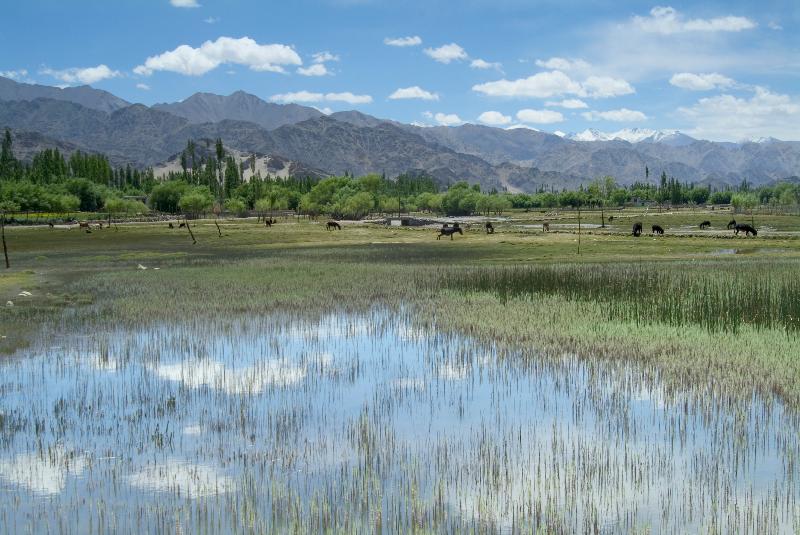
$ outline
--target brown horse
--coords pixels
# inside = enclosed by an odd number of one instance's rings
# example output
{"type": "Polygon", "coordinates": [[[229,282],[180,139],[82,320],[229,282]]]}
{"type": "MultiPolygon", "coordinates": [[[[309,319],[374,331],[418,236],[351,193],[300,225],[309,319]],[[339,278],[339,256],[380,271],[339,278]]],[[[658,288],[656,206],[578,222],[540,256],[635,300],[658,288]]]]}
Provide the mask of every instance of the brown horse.
{"type": "Polygon", "coordinates": [[[326,230],[341,230],[341,226],[338,222],[334,221],[328,221],[326,224],[326,230]]]}
{"type": "Polygon", "coordinates": [[[449,236],[452,241],[453,239],[453,235],[456,233],[463,235],[462,229],[458,225],[453,227],[443,227],[439,232],[437,236],[437,241],[443,236],[449,236]]]}

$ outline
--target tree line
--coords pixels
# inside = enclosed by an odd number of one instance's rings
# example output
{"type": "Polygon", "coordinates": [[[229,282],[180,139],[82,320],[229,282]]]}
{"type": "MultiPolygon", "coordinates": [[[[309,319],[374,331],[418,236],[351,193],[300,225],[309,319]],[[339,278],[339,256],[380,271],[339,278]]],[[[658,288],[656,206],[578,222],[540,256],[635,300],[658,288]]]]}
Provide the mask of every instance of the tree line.
{"type": "Polygon", "coordinates": [[[336,218],[363,218],[372,213],[391,213],[426,212],[456,216],[479,214],[500,214],[509,209],[617,207],[632,203],[650,203],[680,205],[731,204],[737,208],[750,209],[762,205],[797,205],[800,198],[800,185],[786,182],[753,188],[746,181],[735,188],[714,190],[708,186],[682,182],[663,173],[657,182],[641,181],[625,187],[609,176],[596,179],[575,189],[550,190],[543,188],[534,193],[482,192],[480,186],[458,181],[441,191],[436,180],[425,174],[403,174],[393,179],[377,174],[356,177],[348,173],[328,178],[298,177],[279,178],[260,175],[254,155],[239,161],[225,149],[221,139],[198,144],[190,140],[179,156],[181,169],[157,180],[152,169],[139,170],[129,165],[113,167],[105,155],[75,152],[67,157],[55,149],[42,150],[28,164],[15,159],[11,134],[6,130],[0,150],[0,211],[44,211],[48,212],[103,211],[113,213],[141,214],[151,209],[161,212],[196,215],[224,211],[238,215],[254,211],[263,214],[292,210],[313,216],[324,215],[336,218]]]}

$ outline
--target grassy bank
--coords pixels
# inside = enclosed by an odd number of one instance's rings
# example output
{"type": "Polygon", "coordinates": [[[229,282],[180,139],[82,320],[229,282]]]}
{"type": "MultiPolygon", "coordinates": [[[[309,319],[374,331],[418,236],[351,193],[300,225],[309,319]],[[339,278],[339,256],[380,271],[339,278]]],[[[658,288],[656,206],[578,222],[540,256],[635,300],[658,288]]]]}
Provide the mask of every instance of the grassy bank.
{"type": "Polygon", "coordinates": [[[169,229],[163,224],[127,225],[86,234],[76,231],[12,228],[8,233],[13,269],[0,275],[0,299],[14,301],[15,306],[3,308],[0,348],[5,353],[26,345],[41,327],[52,333],[76,328],[102,329],[120,325],[143,328],[166,319],[193,320],[287,312],[300,315],[384,307],[410,310],[420,323],[464,332],[521,349],[527,359],[569,354],[642,363],[677,388],[722,391],[739,395],[775,393],[793,405],[800,401],[800,350],[797,341],[800,286],[795,275],[800,245],[792,234],[731,241],[735,249],[714,236],[627,237],[623,228],[581,236],[581,255],[577,254],[577,235],[571,232],[543,233],[502,224],[491,237],[475,229],[452,241],[435,241],[435,231],[346,225],[344,230],[327,232],[321,223],[287,220],[268,230],[250,221],[223,221],[221,238],[212,220],[192,224],[198,242],[195,246],[184,229],[169,229]],[[21,290],[31,291],[31,298],[16,297],[21,290]]]}

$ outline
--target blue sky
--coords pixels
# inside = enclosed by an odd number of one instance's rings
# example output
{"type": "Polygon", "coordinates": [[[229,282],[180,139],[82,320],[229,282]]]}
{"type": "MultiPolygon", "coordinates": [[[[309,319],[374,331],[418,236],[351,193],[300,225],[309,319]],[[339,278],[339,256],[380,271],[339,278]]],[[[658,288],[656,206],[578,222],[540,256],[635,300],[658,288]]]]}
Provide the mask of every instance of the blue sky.
{"type": "Polygon", "coordinates": [[[468,122],[504,127],[526,126],[546,131],[575,132],[590,128],[611,132],[624,128],[679,129],[697,137],[718,140],[770,137],[800,140],[800,2],[770,0],[755,2],[674,2],[473,0],[384,2],[376,0],[345,0],[273,2],[246,0],[29,0],[5,6],[0,32],[0,74],[22,81],[54,85],[90,84],[133,102],[149,104],[180,100],[200,91],[227,94],[240,89],[274,102],[294,102],[334,111],[354,109],[380,117],[428,125],[468,122]]]}

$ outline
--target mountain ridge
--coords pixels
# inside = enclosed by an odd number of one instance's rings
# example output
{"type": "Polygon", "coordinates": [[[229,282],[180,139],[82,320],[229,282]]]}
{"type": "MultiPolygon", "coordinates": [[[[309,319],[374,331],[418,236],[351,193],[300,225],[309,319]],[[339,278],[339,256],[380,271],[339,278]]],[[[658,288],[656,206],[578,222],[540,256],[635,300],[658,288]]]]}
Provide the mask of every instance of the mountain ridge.
{"type": "MultiPolygon", "coordinates": [[[[179,103],[154,105],[131,104],[109,111],[85,106],[66,99],[74,95],[57,92],[59,99],[31,98],[30,85],[14,83],[19,100],[6,100],[0,108],[0,127],[41,134],[27,146],[65,143],[85,151],[106,153],[114,164],[131,164],[139,167],[161,165],[183,149],[188,139],[223,139],[226,145],[239,151],[269,155],[326,173],[380,173],[427,172],[445,185],[461,179],[491,188],[531,191],[543,186],[572,187],[609,174],[622,184],[643,180],[646,166],[654,177],[664,172],[686,182],[737,184],[746,179],[754,185],[800,174],[800,143],[769,139],[732,143],[698,140],[676,131],[625,129],[604,138],[593,132],[594,141],[581,141],[531,129],[505,129],[473,124],[450,127],[422,127],[374,117],[355,110],[326,115],[310,107],[269,103],[242,91],[226,96],[198,93],[179,103]]],[[[105,102],[105,93],[89,93],[105,102]]]]}

